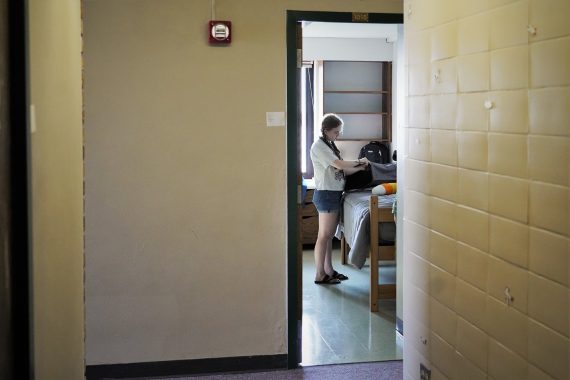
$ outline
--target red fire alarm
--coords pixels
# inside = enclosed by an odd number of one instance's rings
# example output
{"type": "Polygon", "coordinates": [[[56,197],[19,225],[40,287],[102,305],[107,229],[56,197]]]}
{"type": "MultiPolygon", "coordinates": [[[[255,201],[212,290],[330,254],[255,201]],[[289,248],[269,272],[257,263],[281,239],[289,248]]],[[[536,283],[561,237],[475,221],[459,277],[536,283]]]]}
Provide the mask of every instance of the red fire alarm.
{"type": "Polygon", "coordinates": [[[231,21],[223,21],[213,20],[209,22],[209,44],[227,44],[231,43],[231,21]]]}

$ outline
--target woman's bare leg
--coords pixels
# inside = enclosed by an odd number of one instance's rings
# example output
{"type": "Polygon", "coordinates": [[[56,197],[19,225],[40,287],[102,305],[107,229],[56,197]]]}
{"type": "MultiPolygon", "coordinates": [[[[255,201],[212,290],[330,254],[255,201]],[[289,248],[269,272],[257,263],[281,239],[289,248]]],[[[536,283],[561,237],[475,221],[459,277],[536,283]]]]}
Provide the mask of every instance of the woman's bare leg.
{"type": "Polygon", "coordinates": [[[315,255],[316,275],[315,280],[322,280],[328,272],[332,273],[332,239],[334,236],[338,222],[338,212],[332,212],[330,213],[319,213],[319,227],[317,240],[315,246],[315,255]]]}

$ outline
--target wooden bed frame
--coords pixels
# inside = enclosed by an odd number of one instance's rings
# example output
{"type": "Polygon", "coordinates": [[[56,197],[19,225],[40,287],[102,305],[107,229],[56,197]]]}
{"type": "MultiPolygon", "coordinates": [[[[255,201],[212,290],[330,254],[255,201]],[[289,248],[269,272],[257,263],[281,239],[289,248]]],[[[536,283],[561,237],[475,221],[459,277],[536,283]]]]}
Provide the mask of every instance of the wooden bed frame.
{"type": "MultiPolygon", "coordinates": [[[[374,312],[378,311],[378,299],[392,299],[396,298],[396,284],[379,284],[379,261],[393,261],[396,257],[396,249],[395,245],[379,245],[378,226],[379,223],[394,222],[394,218],[391,208],[378,208],[378,195],[371,195],[369,204],[370,226],[370,251],[369,255],[370,261],[370,310],[374,312]]],[[[341,261],[346,266],[349,247],[344,237],[341,240],[341,261]]]]}

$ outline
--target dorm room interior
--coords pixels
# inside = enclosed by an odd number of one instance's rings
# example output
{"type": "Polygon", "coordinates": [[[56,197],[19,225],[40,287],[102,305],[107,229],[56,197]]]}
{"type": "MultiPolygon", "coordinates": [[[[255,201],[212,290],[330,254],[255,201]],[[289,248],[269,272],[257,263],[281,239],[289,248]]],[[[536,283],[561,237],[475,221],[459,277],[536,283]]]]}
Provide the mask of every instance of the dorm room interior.
{"type": "Polygon", "coordinates": [[[403,359],[403,345],[401,316],[398,312],[397,287],[398,268],[396,222],[394,203],[397,199],[396,186],[398,105],[401,96],[403,64],[401,57],[403,40],[401,24],[377,24],[355,25],[336,23],[303,22],[303,59],[301,71],[299,98],[301,119],[299,125],[302,185],[302,202],[299,215],[299,250],[302,254],[302,365],[309,365],[403,359]],[[343,159],[354,160],[367,155],[367,148],[371,147],[378,156],[375,163],[393,168],[393,177],[387,177],[380,181],[360,183],[344,195],[339,225],[333,241],[333,264],[337,270],[348,276],[349,280],[337,286],[316,286],[313,281],[315,270],[314,248],[318,231],[318,214],[312,200],[314,189],[314,174],[309,152],[311,145],[321,135],[320,124],[323,114],[336,113],[344,122],[342,133],[336,141],[343,159]],[[379,186],[380,182],[394,185],[379,186]]]}

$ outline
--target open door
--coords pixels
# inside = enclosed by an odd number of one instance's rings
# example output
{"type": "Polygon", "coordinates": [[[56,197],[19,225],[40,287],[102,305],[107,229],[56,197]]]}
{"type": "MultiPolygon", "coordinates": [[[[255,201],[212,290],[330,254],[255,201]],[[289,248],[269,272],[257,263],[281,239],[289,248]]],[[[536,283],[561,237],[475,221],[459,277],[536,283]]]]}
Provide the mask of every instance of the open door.
{"type": "Polygon", "coordinates": [[[286,28],[286,38],[287,86],[286,103],[287,175],[287,286],[288,368],[296,368],[301,361],[302,340],[302,316],[303,312],[302,293],[302,262],[301,215],[302,201],[301,140],[302,109],[301,104],[301,81],[303,56],[302,49],[302,22],[321,22],[399,24],[403,23],[403,14],[335,12],[302,11],[287,11],[286,28]]]}

